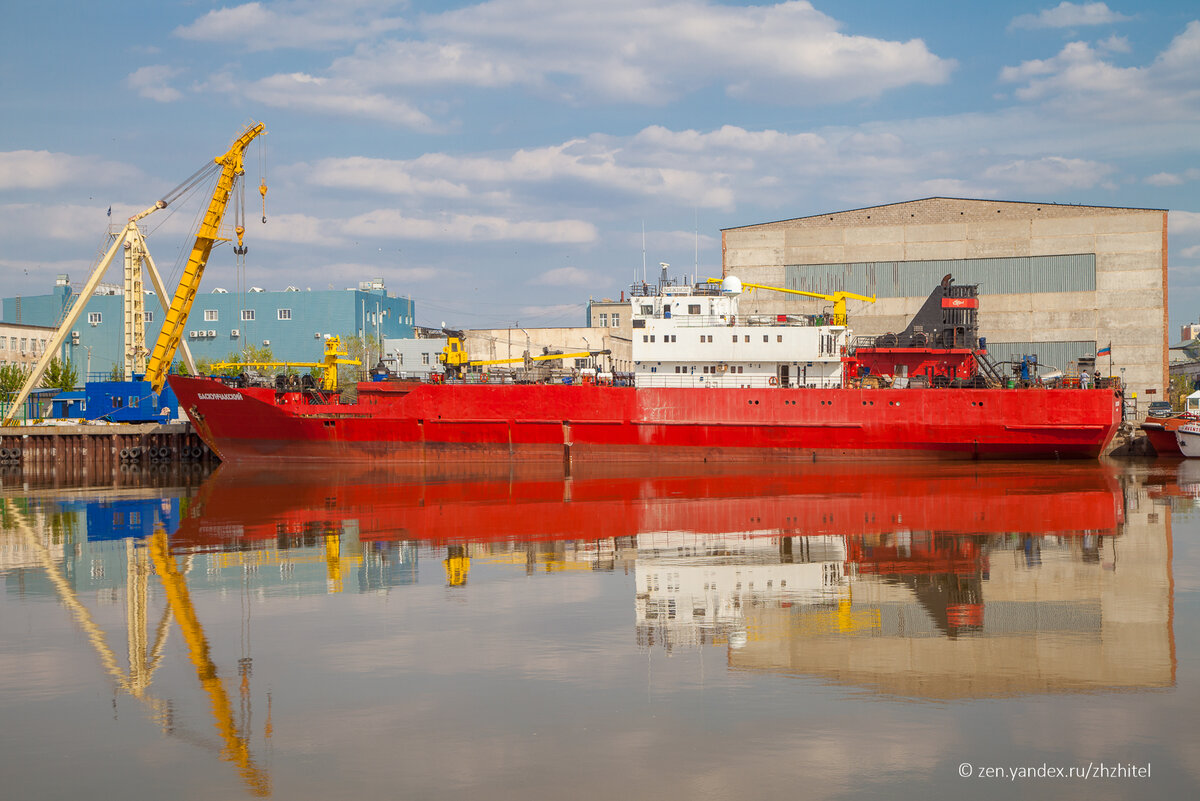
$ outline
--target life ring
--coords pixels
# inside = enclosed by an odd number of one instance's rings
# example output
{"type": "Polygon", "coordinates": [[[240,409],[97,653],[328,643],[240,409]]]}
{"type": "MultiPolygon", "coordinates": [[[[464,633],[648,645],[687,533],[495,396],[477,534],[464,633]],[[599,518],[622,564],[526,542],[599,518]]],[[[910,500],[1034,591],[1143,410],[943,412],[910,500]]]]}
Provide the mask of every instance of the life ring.
{"type": "Polygon", "coordinates": [[[778,386],[778,380],[775,376],[771,376],[768,380],[770,386],[778,386]]]}

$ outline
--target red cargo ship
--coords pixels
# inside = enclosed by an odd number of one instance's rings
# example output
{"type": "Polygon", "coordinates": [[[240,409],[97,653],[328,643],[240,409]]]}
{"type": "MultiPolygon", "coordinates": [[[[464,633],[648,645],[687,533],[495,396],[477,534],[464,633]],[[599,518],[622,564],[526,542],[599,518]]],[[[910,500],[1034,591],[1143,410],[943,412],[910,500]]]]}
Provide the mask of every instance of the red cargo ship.
{"type": "Polygon", "coordinates": [[[171,376],[171,386],[202,439],[224,460],[302,459],[313,460],[374,458],[405,462],[464,459],[691,461],[813,460],[860,457],[974,459],[1098,458],[1121,422],[1121,397],[1117,389],[1047,389],[1033,372],[1007,377],[989,362],[977,334],[975,285],[955,285],[947,275],[903,333],[852,342],[843,315],[738,315],[739,282],[729,277],[720,285],[642,287],[631,299],[634,373],[625,387],[604,380],[563,384],[447,381],[429,382],[391,380],[359,383],[354,403],[342,403],[339,394],[277,382],[274,386],[230,386],[216,379],[171,376]]]}

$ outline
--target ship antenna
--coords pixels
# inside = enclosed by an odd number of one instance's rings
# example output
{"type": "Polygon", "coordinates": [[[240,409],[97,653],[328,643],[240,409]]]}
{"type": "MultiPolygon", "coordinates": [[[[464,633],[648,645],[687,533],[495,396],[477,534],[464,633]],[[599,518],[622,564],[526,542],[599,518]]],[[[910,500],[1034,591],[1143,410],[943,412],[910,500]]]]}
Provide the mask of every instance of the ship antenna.
{"type": "Polygon", "coordinates": [[[694,212],[695,216],[694,223],[694,236],[695,256],[693,276],[693,286],[695,286],[698,281],[698,207],[694,207],[694,212]]]}
{"type": "Polygon", "coordinates": [[[646,282],[647,273],[646,262],[646,248],[645,227],[644,220],[642,220],[642,240],[643,262],[642,284],[646,282]]]}

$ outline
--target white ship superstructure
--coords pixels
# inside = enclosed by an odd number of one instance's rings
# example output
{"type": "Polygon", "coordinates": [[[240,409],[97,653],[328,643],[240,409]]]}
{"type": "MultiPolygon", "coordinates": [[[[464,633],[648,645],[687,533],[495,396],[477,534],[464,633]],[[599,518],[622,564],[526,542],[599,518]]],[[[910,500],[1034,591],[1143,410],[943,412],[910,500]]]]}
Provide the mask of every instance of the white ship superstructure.
{"type": "Polygon", "coordinates": [[[842,383],[842,358],[848,344],[849,332],[845,325],[831,325],[826,315],[774,314],[739,315],[738,302],[743,287],[736,277],[727,277],[720,284],[637,286],[631,299],[632,357],[637,387],[839,387],[842,383]]]}

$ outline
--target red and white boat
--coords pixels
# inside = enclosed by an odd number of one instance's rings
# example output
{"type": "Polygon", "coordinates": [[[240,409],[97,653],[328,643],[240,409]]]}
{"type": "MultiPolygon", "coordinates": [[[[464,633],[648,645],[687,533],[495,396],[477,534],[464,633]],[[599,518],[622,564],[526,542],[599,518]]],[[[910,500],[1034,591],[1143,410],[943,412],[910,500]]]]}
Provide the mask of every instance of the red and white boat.
{"type": "Polygon", "coordinates": [[[1140,428],[1145,434],[1152,447],[1159,456],[1169,457],[1171,456],[1180,457],[1184,455],[1181,451],[1176,434],[1177,429],[1186,424],[1200,421],[1194,414],[1185,413],[1166,416],[1149,416],[1141,423],[1140,428]]]}
{"type": "Polygon", "coordinates": [[[1193,420],[1177,427],[1174,432],[1179,450],[1184,457],[1193,458],[1200,457],[1200,421],[1193,420]]]}
{"type": "Polygon", "coordinates": [[[954,284],[947,275],[903,333],[853,341],[844,320],[822,315],[738,315],[739,282],[731,278],[719,285],[641,287],[631,299],[634,371],[628,380],[546,383],[372,381],[358,383],[356,401],[344,404],[338,394],[286,386],[230,386],[218,379],[171,376],[170,384],[200,436],[224,461],[380,459],[401,462],[495,459],[558,461],[758,461],[871,457],[965,459],[1098,458],[1121,423],[1122,399],[1118,389],[1045,389],[1034,376],[1008,380],[989,363],[978,338],[976,286],[954,284]]]}

